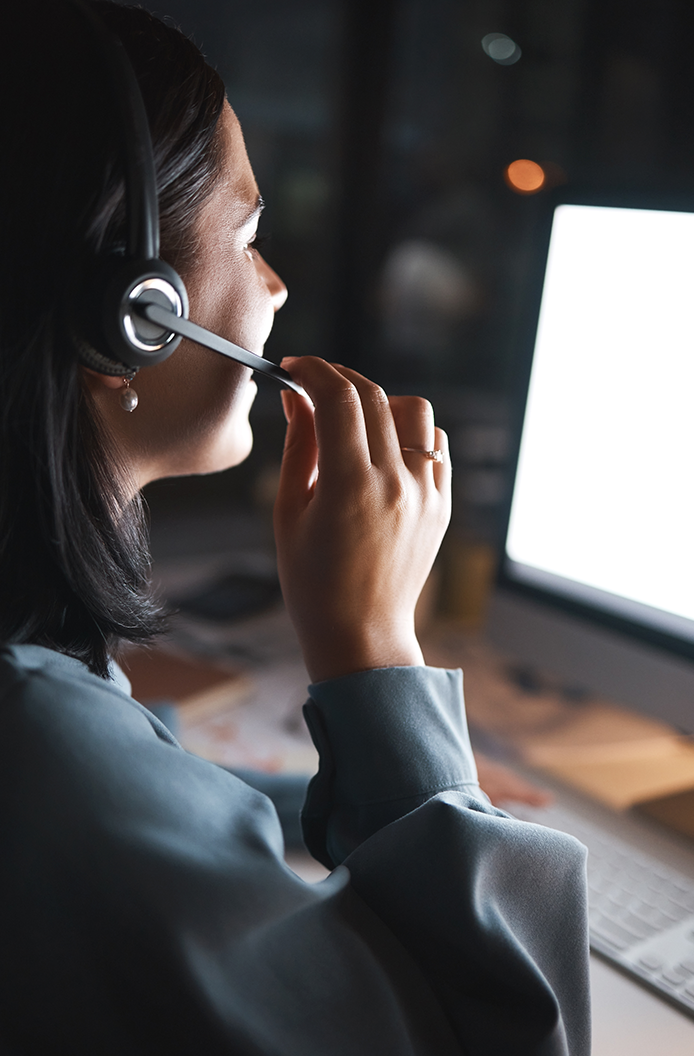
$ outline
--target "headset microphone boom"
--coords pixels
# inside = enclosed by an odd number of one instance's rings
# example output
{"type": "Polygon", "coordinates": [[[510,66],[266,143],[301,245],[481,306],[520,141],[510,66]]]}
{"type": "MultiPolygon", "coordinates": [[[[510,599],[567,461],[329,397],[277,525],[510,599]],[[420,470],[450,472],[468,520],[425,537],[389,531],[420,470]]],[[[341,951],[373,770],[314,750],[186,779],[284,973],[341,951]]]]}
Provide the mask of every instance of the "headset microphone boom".
{"type": "MultiPolygon", "coordinates": [[[[154,159],[149,124],[137,79],[122,42],[113,34],[86,0],[68,0],[85,17],[102,52],[120,122],[125,164],[127,232],[125,256],[108,260],[100,294],[102,308],[99,324],[100,337],[108,349],[108,357],[96,353],[100,361],[110,362],[115,374],[122,365],[124,373],[161,362],[173,353],[183,337],[268,376],[308,399],[305,390],[282,368],[189,320],[187,290],[179,274],[159,256],[159,218],[154,159]]],[[[80,340],[82,355],[90,347],[80,340]]]]}

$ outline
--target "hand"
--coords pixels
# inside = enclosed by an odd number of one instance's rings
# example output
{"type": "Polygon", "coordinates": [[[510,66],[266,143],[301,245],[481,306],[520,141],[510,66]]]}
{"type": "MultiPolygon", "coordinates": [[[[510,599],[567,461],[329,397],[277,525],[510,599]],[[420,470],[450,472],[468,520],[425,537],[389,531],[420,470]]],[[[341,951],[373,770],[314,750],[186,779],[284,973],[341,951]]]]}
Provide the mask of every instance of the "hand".
{"type": "Polygon", "coordinates": [[[288,428],[274,519],[280,579],[287,607],[300,640],[310,676],[314,682],[376,667],[420,665],[424,662],[414,629],[414,608],[441,542],[450,517],[450,462],[446,434],[435,426],[430,403],[417,397],[387,397],[381,388],[354,371],[313,357],[284,359],[283,365],[310,395],[316,410],[291,390],[282,393],[288,428]],[[433,462],[418,452],[402,452],[401,447],[443,450],[444,463],[433,462]]]}

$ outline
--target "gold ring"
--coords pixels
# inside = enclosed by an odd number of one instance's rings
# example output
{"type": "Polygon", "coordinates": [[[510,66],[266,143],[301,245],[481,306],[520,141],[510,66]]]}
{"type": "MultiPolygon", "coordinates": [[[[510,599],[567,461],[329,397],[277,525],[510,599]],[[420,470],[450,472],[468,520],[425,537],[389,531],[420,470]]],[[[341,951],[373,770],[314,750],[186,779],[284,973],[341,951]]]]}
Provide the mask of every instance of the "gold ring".
{"type": "Polygon", "coordinates": [[[408,447],[401,447],[401,450],[411,452],[423,454],[428,459],[439,463],[443,463],[443,453],[440,449],[432,450],[419,449],[408,447]]]}

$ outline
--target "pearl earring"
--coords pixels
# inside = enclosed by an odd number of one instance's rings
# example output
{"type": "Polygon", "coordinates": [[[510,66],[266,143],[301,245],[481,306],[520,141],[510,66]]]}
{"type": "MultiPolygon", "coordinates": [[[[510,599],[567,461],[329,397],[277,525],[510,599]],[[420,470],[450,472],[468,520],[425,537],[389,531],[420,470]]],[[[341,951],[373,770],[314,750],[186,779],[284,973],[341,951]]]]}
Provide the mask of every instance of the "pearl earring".
{"type": "Polygon", "coordinates": [[[129,413],[133,412],[138,405],[139,401],[139,397],[135,390],[130,387],[131,381],[135,378],[135,373],[123,376],[124,388],[120,393],[119,401],[122,408],[129,413]]]}

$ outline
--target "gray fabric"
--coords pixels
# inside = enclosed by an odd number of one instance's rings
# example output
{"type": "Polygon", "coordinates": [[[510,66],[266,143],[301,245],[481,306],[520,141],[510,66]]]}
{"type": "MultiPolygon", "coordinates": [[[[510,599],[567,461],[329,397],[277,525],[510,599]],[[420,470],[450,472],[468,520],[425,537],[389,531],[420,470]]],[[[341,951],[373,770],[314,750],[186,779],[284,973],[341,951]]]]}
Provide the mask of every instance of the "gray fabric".
{"type": "Polygon", "coordinates": [[[420,668],[370,672],[313,686],[306,715],[322,758],[304,809],[305,835],[315,855],[338,866],[323,884],[305,885],[283,864],[280,823],[268,799],[231,774],[183,751],[165,727],[115,685],[90,675],[80,663],[36,646],[13,646],[0,650],[0,950],[0,1043],[18,1054],[233,1054],[237,1056],[552,1056],[589,1054],[584,849],[572,838],[515,821],[489,805],[475,784],[457,673],[420,668]]]}
{"type": "Polygon", "coordinates": [[[268,773],[254,769],[240,768],[227,768],[230,772],[252,787],[261,792],[270,799],[276,811],[281,827],[286,850],[306,851],[301,822],[302,807],[306,798],[309,778],[306,774],[284,773],[268,773]]]}

